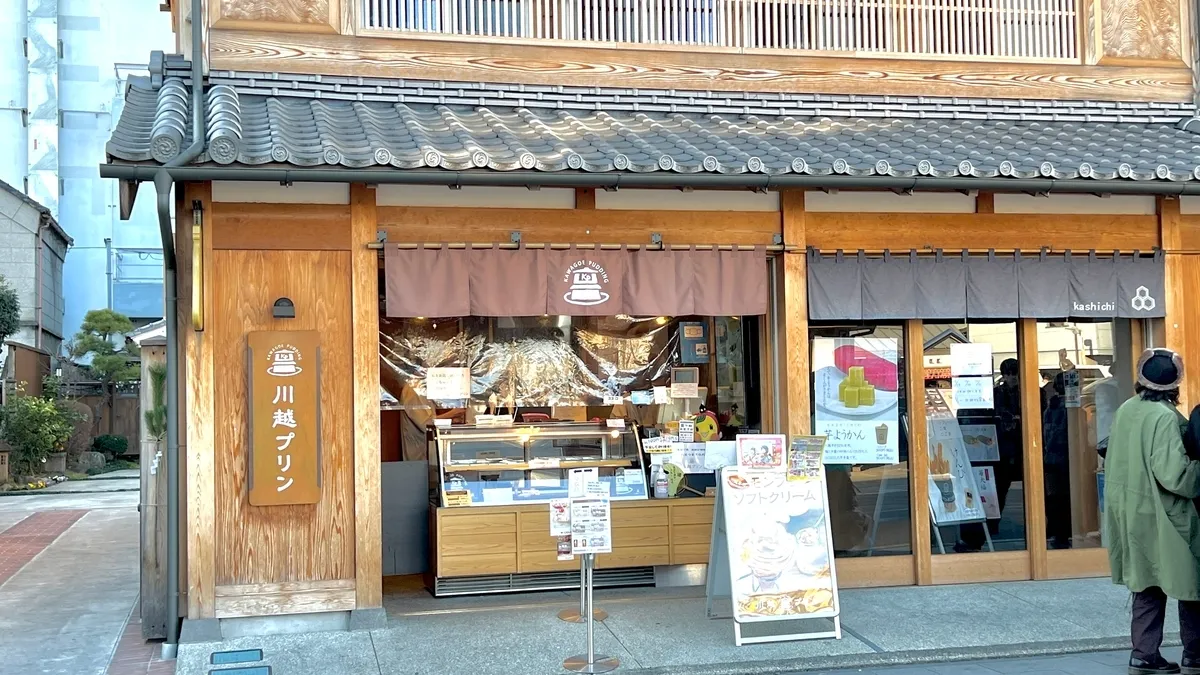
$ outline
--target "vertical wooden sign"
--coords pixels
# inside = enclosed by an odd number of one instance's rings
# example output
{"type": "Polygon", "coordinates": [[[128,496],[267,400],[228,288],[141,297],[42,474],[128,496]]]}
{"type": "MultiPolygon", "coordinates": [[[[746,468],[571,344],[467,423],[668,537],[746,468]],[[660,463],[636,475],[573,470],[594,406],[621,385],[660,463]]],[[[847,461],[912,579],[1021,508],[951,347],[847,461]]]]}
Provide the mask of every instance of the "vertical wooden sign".
{"type": "Polygon", "coordinates": [[[320,339],[318,331],[261,331],[248,334],[248,346],[251,435],[249,485],[249,502],[256,506],[316,504],[320,497],[320,339]]]}

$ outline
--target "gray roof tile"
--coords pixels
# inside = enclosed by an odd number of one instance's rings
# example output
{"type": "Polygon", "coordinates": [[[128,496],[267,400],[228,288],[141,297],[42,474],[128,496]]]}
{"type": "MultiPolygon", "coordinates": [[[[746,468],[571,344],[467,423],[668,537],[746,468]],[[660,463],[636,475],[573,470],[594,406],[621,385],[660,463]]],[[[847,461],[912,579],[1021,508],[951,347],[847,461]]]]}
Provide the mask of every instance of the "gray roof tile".
{"type": "MultiPolygon", "coordinates": [[[[1200,180],[1200,136],[1175,124],[1193,115],[1187,105],[908,97],[718,93],[424,82],[248,73],[214,73],[205,91],[209,149],[199,160],[224,164],[369,167],[566,171],[781,173],[912,176],[1036,177],[1186,181],[1200,180]]],[[[123,113],[106,150],[112,159],[134,162],[167,162],[191,142],[187,81],[177,76],[181,61],[166,60],[167,76],[156,90],[144,81],[130,85],[123,113]]]]}

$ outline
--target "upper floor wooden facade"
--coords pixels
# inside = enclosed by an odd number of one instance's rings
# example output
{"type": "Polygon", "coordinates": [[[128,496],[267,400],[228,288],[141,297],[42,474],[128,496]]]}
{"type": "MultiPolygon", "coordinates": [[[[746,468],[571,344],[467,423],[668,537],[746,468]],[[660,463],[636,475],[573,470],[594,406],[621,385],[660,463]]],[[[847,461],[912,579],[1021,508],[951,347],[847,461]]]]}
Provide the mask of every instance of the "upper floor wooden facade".
{"type": "MultiPolygon", "coordinates": [[[[1188,0],[202,0],[210,69],[347,75],[459,81],[714,90],[735,90],[1008,98],[1187,101],[1193,96],[1192,16],[1188,0]]],[[[181,52],[190,50],[187,27],[191,0],[170,0],[181,52]]]]}

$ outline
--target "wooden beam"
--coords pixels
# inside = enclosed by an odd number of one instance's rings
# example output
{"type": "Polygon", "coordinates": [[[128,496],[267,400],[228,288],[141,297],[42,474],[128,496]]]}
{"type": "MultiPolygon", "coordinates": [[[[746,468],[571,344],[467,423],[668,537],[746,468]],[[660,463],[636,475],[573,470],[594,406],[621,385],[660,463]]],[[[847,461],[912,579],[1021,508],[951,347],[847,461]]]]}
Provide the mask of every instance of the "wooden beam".
{"type": "Polygon", "coordinates": [[[445,242],[449,236],[452,241],[481,242],[508,242],[512,231],[521,231],[523,243],[580,243],[649,244],[651,233],[660,233],[665,244],[715,244],[770,245],[780,230],[779,212],[711,212],[689,211],[591,210],[422,207],[382,207],[378,209],[379,227],[388,233],[388,242],[445,242]]]}
{"type": "Polygon", "coordinates": [[[224,585],[216,587],[216,618],[228,618],[342,611],[355,609],[355,580],[340,580],[224,585]]]}
{"type": "Polygon", "coordinates": [[[980,192],[976,197],[976,214],[995,214],[995,197],[994,193],[986,192],[980,192]]]}
{"type": "Polygon", "coordinates": [[[580,210],[594,210],[596,207],[596,192],[595,188],[575,188],[575,209],[580,210]]]}
{"type": "Polygon", "coordinates": [[[365,247],[366,243],[374,240],[377,226],[375,188],[352,183],[350,200],[353,334],[354,484],[355,539],[355,593],[358,608],[382,607],[380,416],[378,403],[380,370],[379,363],[378,273],[376,252],[365,247]]]}
{"type": "Polygon", "coordinates": [[[790,436],[810,434],[811,418],[807,285],[805,219],[805,193],[800,190],[786,190],[781,193],[782,228],[785,245],[798,247],[798,251],[784,254],[777,259],[782,267],[782,293],[777,302],[783,329],[778,332],[777,345],[781,367],[780,376],[784,381],[779,383],[786,391],[781,407],[785,432],[790,436]]]}
{"type": "Polygon", "coordinates": [[[909,429],[908,440],[910,509],[912,534],[911,538],[916,581],[917,585],[931,585],[933,581],[930,510],[928,496],[929,457],[926,423],[924,369],[924,339],[923,322],[919,320],[907,320],[905,324],[904,340],[905,368],[905,384],[909,429]]]}
{"type": "Polygon", "coordinates": [[[794,55],[746,54],[711,48],[690,52],[657,46],[634,48],[570,47],[504,43],[494,38],[472,42],[431,39],[349,36],[306,33],[277,33],[215,29],[210,34],[213,69],[482,82],[769,92],[806,92],[1012,98],[1191,101],[1192,81],[1188,67],[1089,66],[1059,63],[1044,64],[992,61],[918,60],[816,56],[802,52],[794,55]]]}
{"type": "Polygon", "coordinates": [[[1045,501],[1043,467],[1041,394],[1040,388],[1041,382],[1038,358],[1037,321],[1033,319],[1022,319],[1017,322],[1023,446],[1023,488],[1025,499],[1025,517],[1027,546],[1032,578],[1036,580],[1048,578],[1045,501]]]}
{"type": "MultiPolygon", "coordinates": [[[[1044,247],[1054,250],[1150,251],[1159,245],[1158,217],[1148,215],[1090,215],[1056,214],[1052,217],[1039,214],[996,214],[981,211],[975,214],[912,213],[811,213],[808,217],[808,245],[824,250],[878,250],[886,246],[895,251],[944,249],[949,251],[965,249],[980,250],[992,249],[1037,251],[1044,247]]],[[[984,199],[977,206],[988,207],[984,199]]]]}
{"type": "MultiPolygon", "coordinates": [[[[186,470],[187,496],[188,618],[215,618],[215,569],[216,535],[214,404],[214,345],[211,333],[194,331],[191,324],[191,273],[185,275],[187,292],[180,287],[180,330],[185,340],[184,359],[186,364],[187,406],[188,412],[186,470]]],[[[195,265],[202,265],[204,316],[211,317],[213,304],[212,281],[212,212],[211,183],[189,183],[184,188],[184,208],[176,212],[176,237],[186,245],[176,248],[190,259],[189,270],[195,265]],[[201,261],[191,260],[192,201],[201,201],[203,212],[201,261]]]]}
{"type": "Polygon", "coordinates": [[[213,229],[213,245],[214,249],[257,250],[351,250],[350,231],[343,225],[349,218],[350,207],[345,205],[248,203],[213,203],[214,220],[213,229]]]}

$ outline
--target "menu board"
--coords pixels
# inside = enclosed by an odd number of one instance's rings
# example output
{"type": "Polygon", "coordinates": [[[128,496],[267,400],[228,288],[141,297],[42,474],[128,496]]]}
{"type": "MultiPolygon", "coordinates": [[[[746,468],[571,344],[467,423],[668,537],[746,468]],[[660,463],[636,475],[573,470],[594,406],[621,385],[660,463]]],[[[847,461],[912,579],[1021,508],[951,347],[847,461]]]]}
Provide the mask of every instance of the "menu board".
{"type": "Polygon", "coordinates": [[[583,554],[610,553],[612,545],[611,501],[606,498],[593,498],[591,499],[571,499],[570,504],[570,513],[572,552],[577,555],[583,554]]]}
{"type": "Polygon", "coordinates": [[[836,586],[832,564],[832,540],[826,517],[827,509],[823,477],[788,481],[786,472],[747,473],[735,467],[725,467],[721,472],[718,494],[718,514],[724,523],[731,584],[730,592],[735,621],[745,622],[833,617],[838,614],[836,586]]]}
{"type": "Polygon", "coordinates": [[[893,464],[899,462],[898,355],[898,341],[890,338],[818,338],[813,341],[812,358],[814,375],[815,433],[828,437],[823,458],[825,464],[893,464]]]}
{"type": "Polygon", "coordinates": [[[954,414],[946,403],[938,389],[930,388],[926,390],[926,401],[929,465],[929,501],[932,516],[936,524],[943,525],[982,521],[986,518],[975,473],[971,466],[963,438],[963,433],[954,414]]]}

